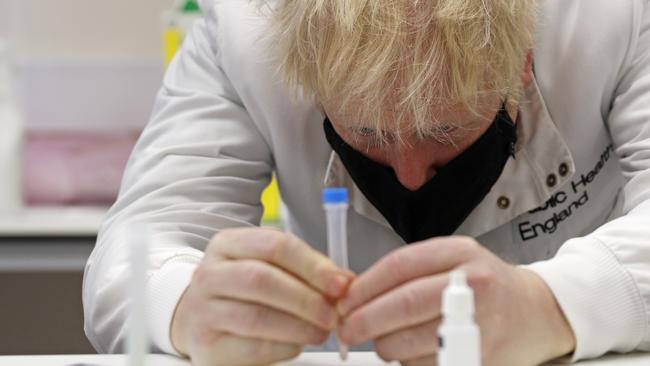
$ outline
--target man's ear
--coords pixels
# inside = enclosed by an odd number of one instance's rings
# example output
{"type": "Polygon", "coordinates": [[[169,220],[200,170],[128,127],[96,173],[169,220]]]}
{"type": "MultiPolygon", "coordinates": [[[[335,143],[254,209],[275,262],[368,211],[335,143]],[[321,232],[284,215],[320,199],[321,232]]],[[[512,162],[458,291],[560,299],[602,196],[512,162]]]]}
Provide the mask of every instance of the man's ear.
{"type": "Polygon", "coordinates": [[[522,80],[523,87],[525,88],[529,86],[529,85],[532,81],[533,77],[533,72],[534,54],[532,48],[528,53],[526,57],[525,66],[521,76],[522,80]]]}

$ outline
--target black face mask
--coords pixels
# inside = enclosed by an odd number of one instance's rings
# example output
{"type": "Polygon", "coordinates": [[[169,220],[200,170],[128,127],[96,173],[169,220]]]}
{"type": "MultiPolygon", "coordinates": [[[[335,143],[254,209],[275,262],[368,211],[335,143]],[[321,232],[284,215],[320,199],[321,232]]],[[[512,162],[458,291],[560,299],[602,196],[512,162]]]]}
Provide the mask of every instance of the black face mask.
{"type": "Polygon", "coordinates": [[[498,113],[493,123],[477,141],[445,166],[437,170],[436,175],[424,185],[416,191],[411,191],[400,184],[392,169],[373,161],[351,147],[336,133],[328,118],[324,120],[324,129],[327,140],[339,157],[357,186],[386,219],[407,244],[433,237],[450,235],[458,228],[471,212],[486,196],[501,174],[510,156],[514,156],[514,147],[517,139],[515,125],[506,110],[502,108],[498,113]]]}

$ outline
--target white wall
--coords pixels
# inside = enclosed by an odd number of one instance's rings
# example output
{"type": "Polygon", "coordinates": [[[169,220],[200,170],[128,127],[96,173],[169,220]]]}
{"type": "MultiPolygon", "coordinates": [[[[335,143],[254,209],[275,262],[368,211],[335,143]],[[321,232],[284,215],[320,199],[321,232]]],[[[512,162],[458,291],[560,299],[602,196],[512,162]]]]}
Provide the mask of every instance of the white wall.
{"type": "Polygon", "coordinates": [[[22,57],[83,57],[112,58],[157,57],[160,53],[160,13],[171,6],[172,0],[0,0],[0,32],[8,33],[13,40],[18,55],[22,57]]]}
{"type": "Polygon", "coordinates": [[[9,24],[8,17],[9,10],[8,5],[8,1],[6,0],[0,0],[0,37],[1,37],[5,36],[8,32],[8,22],[9,24]]]}
{"type": "Polygon", "coordinates": [[[0,0],[0,35],[9,39],[16,65],[16,88],[28,128],[54,130],[95,130],[140,128],[148,121],[155,94],[160,84],[162,75],[161,14],[171,7],[172,0],[0,0]]]}

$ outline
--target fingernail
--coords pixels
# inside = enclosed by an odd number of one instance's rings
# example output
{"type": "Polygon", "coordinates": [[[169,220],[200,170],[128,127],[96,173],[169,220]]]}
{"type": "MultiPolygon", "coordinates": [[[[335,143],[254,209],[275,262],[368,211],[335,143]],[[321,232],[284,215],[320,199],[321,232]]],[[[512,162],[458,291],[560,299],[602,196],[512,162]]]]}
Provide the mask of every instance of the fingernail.
{"type": "Polygon", "coordinates": [[[332,296],[337,298],[343,295],[347,287],[350,280],[349,278],[343,274],[336,274],[333,279],[329,284],[327,290],[328,294],[332,296]]]}

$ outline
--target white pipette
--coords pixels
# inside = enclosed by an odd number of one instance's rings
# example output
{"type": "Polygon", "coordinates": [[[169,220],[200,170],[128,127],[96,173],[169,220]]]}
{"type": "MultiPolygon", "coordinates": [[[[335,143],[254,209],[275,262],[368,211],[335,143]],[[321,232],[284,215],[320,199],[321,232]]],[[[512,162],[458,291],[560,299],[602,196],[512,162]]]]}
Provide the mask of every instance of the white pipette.
{"type": "Polygon", "coordinates": [[[146,273],[148,265],[148,256],[150,232],[147,226],[139,226],[130,227],[135,230],[126,229],[121,236],[129,246],[130,264],[130,270],[131,278],[129,282],[129,293],[131,301],[129,309],[127,350],[128,352],[128,366],[144,366],[149,349],[149,339],[147,331],[147,294],[146,273]]]}
{"type": "MultiPolygon", "coordinates": [[[[344,188],[328,188],[323,190],[323,204],[326,212],[327,222],[327,230],[328,252],[330,259],[339,267],[343,269],[348,269],[347,234],[348,191],[344,188]]],[[[339,352],[341,360],[347,360],[348,346],[343,344],[337,334],[337,338],[339,345],[339,352]]]]}

